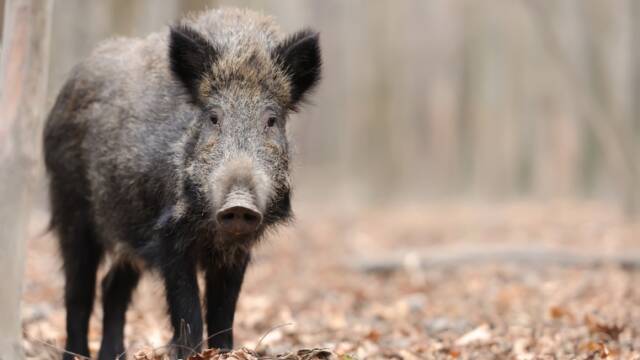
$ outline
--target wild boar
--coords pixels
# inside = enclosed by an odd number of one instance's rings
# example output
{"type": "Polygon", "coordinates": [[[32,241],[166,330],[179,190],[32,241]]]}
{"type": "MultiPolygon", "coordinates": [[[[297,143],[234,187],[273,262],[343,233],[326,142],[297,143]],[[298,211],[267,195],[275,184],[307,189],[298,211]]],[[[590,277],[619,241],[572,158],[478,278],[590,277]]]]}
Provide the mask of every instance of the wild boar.
{"type": "Polygon", "coordinates": [[[44,133],[45,162],[49,178],[53,229],[57,233],[64,265],[67,351],[89,357],[87,338],[88,324],[95,296],[96,270],[107,253],[114,259],[102,282],[103,330],[99,359],[113,359],[124,351],[123,332],[126,311],[142,270],[154,270],[163,279],[171,324],[174,330],[174,355],[183,356],[202,348],[203,326],[197,271],[205,272],[205,313],[210,347],[231,348],[233,344],[232,326],[235,308],[253,245],[274,225],[287,222],[291,215],[290,153],[286,128],[288,115],[296,111],[320,79],[321,57],[318,32],[306,29],[284,37],[272,18],[243,9],[210,10],[181,20],[175,25],[141,39],[123,38],[106,41],[75,68],[59,94],[47,120],[44,133]]]}

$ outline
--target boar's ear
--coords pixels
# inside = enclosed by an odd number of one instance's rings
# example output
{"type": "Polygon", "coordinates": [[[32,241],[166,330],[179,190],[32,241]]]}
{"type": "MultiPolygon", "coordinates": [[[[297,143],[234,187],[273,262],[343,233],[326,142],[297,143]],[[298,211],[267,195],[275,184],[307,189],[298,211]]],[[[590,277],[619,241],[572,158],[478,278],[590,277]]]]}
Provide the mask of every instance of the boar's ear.
{"type": "Polygon", "coordinates": [[[175,77],[180,80],[197,102],[198,98],[198,89],[199,83],[206,72],[216,60],[217,54],[213,46],[201,35],[191,28],[184,26],[171,27],[170,33],[169,52],[170,68],[175,77]]]}
{"type": "Polygon", "coordinates": [[[306,29],[293,34],[282,41],[275,49],[274,55],[278,62],[283,66],[291,80],[291,96],[292,108],[295,108],[297,103],[304,99],[305,94],[317,84],[320,79],[322,61],[319,43],[319,34],[313,30],[306,29]]]}

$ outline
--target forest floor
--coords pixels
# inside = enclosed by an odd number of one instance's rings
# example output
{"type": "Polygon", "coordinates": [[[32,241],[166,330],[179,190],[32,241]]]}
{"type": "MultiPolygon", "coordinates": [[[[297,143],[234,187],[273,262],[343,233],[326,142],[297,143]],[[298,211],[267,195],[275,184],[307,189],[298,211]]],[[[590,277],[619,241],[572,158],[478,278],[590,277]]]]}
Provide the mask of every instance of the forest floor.
{"type": "MultiPolygon", "coordinates": [[[[298,209],[298,219],[292,228],[283,229],[259,246],[247,276],[236,314],[235,332],[237,351],[227,354],[207,352],[198,359],[252,359],[258,356],[285,359],[640,359],[640,227],[625,223],[618,212],[597,204],[530,204],[522,203],[486,206],[441,204],[428,207],[403,207],[338,213],[310,208],[298,209]]],[[[57,359],[64,342],[63,282],[54,239],[49,233],[29,241],[23,314],[26,352],[30,358],[57,359]]],[[[165,351],[170,335],[161,285],[153,275],[146,276],[136,292],[126,327],[128,358],[151,359],[165,351]]],[[[91,320],[90,347],[95,355],[99,347],[101,311],[97,305],[91,320]]]]}

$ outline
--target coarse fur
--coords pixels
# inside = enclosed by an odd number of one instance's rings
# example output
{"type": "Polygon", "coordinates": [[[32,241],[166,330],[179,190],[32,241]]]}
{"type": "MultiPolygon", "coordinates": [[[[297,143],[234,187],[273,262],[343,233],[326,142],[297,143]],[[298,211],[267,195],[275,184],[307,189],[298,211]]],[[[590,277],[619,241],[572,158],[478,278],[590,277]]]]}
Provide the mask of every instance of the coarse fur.
{"type": "MultiPolygon", "coordinates": [[[[196,276],[198,268],[205,270],[207,330],[210,336],[232,326],[236,303],[252,247],[269,228],[291,218],[288,141],[285,121],[319,80],[321,63],[318,34],[308,29],[284,38],[272,18],[246,10],[223,9],[207,11],[187,18],[176,25],[142,39],[120,38],[102,43],[90,57],[75,67],[60,93],[46,123],[44,137],[45,163],[49,174],[53,229],[57,232],[64,263],[67,316],[67,351],[88,356],[87,329],[94,297],[96,269],[106,253],[118,258],[103,281],[104,331],[99,358],[112,359],[123,351],[124,313],[143,269],[156,270],[164,280],[174,336],[175,356],[183,356],[199,348],[203,329],[196,276]],[[261,224],[253,233],[240,237],[221,232],[214,218],[217,211],[234,196],[245,196],[264,216],[261,224]],[[178,334],[186,324],[187,334],[178,334]]],[[[231,330],[208,339],[209,347],[232,347],[231,330]]]]}

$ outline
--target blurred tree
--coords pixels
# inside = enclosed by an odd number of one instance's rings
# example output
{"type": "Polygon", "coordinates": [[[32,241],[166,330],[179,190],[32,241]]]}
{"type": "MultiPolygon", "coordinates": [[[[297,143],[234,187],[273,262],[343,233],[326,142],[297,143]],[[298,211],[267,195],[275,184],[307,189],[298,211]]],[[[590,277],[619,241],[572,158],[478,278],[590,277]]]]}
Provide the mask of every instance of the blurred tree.
{"type": "Polygon", "coordinates": [[[0,152],[0,227],[0,269],[3,279],[0,283],[0,353],[0,359],[12,360],[22,358],[21,347],[20,302],[22,291],[23,264],[31,199],[30,185],[33,181],[39,157],[40,126],[45,101],[48,64],[48,50],[53,0],[8,0],[6,4],[2,44],[3,48],[0,70],[0,152]]]}

